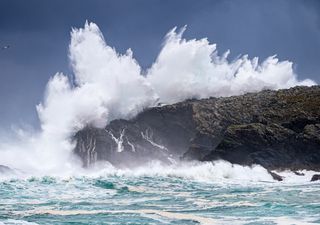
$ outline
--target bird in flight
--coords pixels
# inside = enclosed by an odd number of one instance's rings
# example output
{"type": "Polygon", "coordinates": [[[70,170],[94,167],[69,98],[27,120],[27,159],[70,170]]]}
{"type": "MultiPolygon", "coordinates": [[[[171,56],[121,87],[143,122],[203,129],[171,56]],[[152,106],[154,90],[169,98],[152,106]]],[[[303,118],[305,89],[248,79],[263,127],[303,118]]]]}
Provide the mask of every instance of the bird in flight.
{"type": "Polygon", "coordinates": [[[3,50],[11,48],[10,47],[10,45],[7,45],[0,48],[3,50]]]}

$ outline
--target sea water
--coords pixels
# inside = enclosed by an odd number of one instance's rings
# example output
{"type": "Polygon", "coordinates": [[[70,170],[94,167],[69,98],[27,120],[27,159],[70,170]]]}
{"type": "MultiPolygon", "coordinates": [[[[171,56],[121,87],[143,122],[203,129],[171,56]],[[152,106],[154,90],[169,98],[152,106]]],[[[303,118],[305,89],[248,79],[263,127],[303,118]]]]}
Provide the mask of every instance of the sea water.
{"type": "Polygon", "coordinates": [[[184,224],[293,224],[320,224],[320,182],[309,182],[313,172],[302,171],[305,175],[299,176],[289,172],[279,173],[285,177],[283,182],[274,181],[262,167],[257,166],[253,168],[237,166],[224,162],[204,163],[170,166],[165,166],[155,163],[132,169],[117,169],[110,166],[97,170],[88,170],[86,174],[67,176],[35,176],[21,173],[13,175],[2,175],[0,183],[0,224],[184,224]]]}

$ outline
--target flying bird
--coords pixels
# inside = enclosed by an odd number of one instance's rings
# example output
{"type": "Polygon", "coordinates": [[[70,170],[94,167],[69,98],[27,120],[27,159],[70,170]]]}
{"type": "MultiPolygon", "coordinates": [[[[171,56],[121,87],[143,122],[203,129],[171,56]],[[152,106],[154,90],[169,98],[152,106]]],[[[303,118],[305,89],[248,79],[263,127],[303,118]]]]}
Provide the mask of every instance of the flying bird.
{"type": "Polygon", "coordinates": [[[11,48],[10,47],[10,45],[7,45],[0,48],[3,50],[11,48]]]}

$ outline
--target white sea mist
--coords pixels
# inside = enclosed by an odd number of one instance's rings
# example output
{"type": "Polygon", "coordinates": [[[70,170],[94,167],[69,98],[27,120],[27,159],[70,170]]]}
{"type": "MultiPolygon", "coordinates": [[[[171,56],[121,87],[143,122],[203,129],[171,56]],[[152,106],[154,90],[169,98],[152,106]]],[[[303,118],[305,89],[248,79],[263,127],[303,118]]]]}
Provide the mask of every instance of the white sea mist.
{"type": "MultiPolygon", "coordinates": [[[[185,27],[178,31],[175,27],[166,36],[162,48],[156,60],[144,74],[138,62],[134,58],[130,49],[123,55],[119,54],[115,49],[108,45],[96,24],[86,22],[83,28],[72,30],[69,51],[69,55],[75,81],[71,82],[67,75],[58,72],[49,80],[43,100],[37,107],[41,128],[39,132],[21,132],[17,138],[11,141],[1,141],[0,146],[0,164],[15,168],[25,173],[45,175],[74,174],[82,170],[79,161],[72,153],[75,143],[71,140],[74,134],[88,125],[100,128],[104,127],[111,121],[115,119],[129,119],[145,109],[156,105],[160,103],[171,104],[191,98],[201,98],[236,95],[268,89],[275,89],[287,88],[299,85],[315,85],[314,81],[308,79],[299,81],[290,61],[279,61],[274,55],[260,62],[258,57],[251,59],[246,55],[232,60],[228,59],[229,51],[219,56],[215,44],[211,44],[206,38],[187,40],[183,38],[185,27]]],[[[233,166],[227,166],[231,171],[233,166]]],[[[265,172],[258,172],[265,176],[265,172]]]]}

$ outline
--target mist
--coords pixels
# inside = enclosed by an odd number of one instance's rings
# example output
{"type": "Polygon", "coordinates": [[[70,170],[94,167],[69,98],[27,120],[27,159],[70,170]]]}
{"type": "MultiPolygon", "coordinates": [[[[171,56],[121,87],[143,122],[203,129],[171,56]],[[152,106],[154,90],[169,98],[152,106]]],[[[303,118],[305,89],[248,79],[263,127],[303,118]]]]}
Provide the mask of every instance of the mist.
{"type": "Polygon", "coordinates": [[[108,45],[96,23],[85,22],[84,28],[72,29],[69,50],[69,57],[73,73],[73,79],[62,73],[55,74],[48,82],[42,103],[36,106],[41,126],[40,132],[29,132],[21,131],[19,136],[13,140],[2,142],[0,146],[1,155],[0,164],[9,166],[24,171],[41,172],[41,174],[58,174],[64,172],[73,173],[81,168],[79,161],[72,153],[75,145],[72,138],[76,132],[87,126],[102,128],[115,119],[130,119],[145,109],[160,104],[171,104],[191,98],[199,99],[204,98],[237,95],[249,92],[255,92],[265,89],[271,89],[275,90],[300,85],[310,86],[317,83],[309,79],[299,80],[291,61],[279,61],[275,55],[261,61],[256,57],[251,59],[246,55],[233,59],[228,59],[229,51],[219,55],[216,44],[211,43],[206,38],[188,40],[182,37],[186,27],[180,29],[174,28],[166,35],[160,52],[151,67],[144,71],[135,59],[132,51],[128,49],[125,54],[119,54],[115,49],[108,45]]]}

